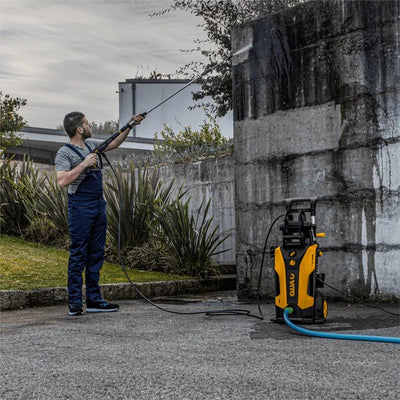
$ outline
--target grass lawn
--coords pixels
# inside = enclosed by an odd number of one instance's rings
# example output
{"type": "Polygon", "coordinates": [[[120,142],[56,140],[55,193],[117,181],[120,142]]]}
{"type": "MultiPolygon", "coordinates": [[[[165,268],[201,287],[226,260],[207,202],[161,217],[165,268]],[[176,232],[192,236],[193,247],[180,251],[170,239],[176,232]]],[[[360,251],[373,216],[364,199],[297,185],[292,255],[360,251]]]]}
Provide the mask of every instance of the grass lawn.
{"type": "MultiPolygon", "coordinates": [[[[52,247],[24,241],[15,237],[0,235],[0,290],[28,290],[49,287],[65,287],[67,284],[67,269],[69,253],[68,251],[57,249],[52,247]]],[[[160,281],[189,279],[191,278],[175,275],[169,275],[164,273],[147,271],[135,270],[130,269],[128,271],[132,281],[137,282],[160,281]]],[[[100,284],[120,283],[124,283],[128,282],[126,277],[121,267],[117,265],[105,262],[101,272],[100,284]]]]}

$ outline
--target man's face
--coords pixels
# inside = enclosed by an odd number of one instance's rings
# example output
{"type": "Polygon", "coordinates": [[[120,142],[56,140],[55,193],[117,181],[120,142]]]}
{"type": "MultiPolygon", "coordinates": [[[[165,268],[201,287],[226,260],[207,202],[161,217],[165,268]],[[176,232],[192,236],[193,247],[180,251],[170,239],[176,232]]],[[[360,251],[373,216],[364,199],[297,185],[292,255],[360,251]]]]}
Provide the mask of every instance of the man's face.
{"type": "Polygon", "coordinates": [[[80,126],[83,130],[82,135],[82,137],[84,140],[91,137],[92,135],[92,130],[90,125],[86,117],[84,117],[80,126]]]}

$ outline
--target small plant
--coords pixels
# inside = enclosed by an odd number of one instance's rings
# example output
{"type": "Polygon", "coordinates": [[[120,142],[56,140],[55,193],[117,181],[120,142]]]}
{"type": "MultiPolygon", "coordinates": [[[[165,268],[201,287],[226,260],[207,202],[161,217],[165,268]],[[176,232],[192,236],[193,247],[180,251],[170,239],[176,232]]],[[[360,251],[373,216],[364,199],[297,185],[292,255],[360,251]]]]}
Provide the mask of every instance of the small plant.
{"type": "Polygon", "coordinates": [[[58,234],[58,230],[56,226],[49,218],[44,215],[40,216],[40,215],[31,220],[29,226],[25,230],[23,235],[23,239],[34,242],[45,244],[49,244],[53,243],[57,240],[58,234]]]}
{"type": "Polygon", "coordinates": [[[1,234],[21,235],[23,231],[29,223],[29,221],[26,215],[26,210],[21,197],[17,189],[16,183],[20,178],[21,174],[18,168],[17,164],[12,165],[12,160],[4,160],[0,165],[0,220],[1,234]]]}
{"type": "Polygon", "coordinates": [[[125,253],[124,258],[125,266],[131,269],[154,271],[159,271],[167,273],[175,273],[173,261],[163,248],[162,243],[153,241],[152,243],[147,243],[141,246],[137,246],[127,250],[125,253]]]}
{"type": "Polygon", "coordinates": [[[168,203],[172,188],[173,182],[164,187],[159,177],[157,170],[150,171],[145,168],[142,170],[138,168],[131,162],[128,171],[124,173],[119,165],[116,169],[116,176],[110,175],[110,181],[105,184],[105,196],[108,206],[108,227],[109,239],[116,250],[118,247],[118,236],[120,239],[120,249],[129,249],[143,245],[151,240],[153,228],[156,223],[154,210],[155,204],[159,202],[168,203]]]}
{"type": "Polygon", "coordinates": [[[41,243],[48,244],[53,244],[56,242],[64,248],[68,242],[68,225],[67,202],[67,195],[66,190],[60,190],[56,181],[55,175],[50,178],[45,175],[40,175],[31,161],[24,161],[21,165],[21,176],[15,184],[16,189],[24,206],[29,224],[25,229],[22,236],[41,243]]]}
{"type": "Polygon", "coordinates": [[[159,240],[163,242],[167,253],[172,259],[174,263],[174,272],[180,274],[186,274],[202,278],[206,278],[218,274],[217,264],[212,259],[212,257],[227,250],[217,251],[217,248],[231,235],[227,234],[220,236],[217,232],[218,226],[212,228],[213,217],[209,217],[208,213],[210,205],[210,199],[203,210],[203,202],[195,214],[190,216],[189,209],[189,201],[183,202],[179,199],[170,204],[158,210],[158,216],[161,227],[159,234],[159,240]]]}

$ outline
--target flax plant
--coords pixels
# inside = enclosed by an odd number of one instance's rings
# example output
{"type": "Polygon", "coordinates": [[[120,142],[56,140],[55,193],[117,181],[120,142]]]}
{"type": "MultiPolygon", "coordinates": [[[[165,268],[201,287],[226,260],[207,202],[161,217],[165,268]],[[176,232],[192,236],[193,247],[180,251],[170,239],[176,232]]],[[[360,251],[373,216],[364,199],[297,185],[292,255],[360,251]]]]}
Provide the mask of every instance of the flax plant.
{"type": "Polygon", "coordinates": [[[114,248],[118,247],[118,235],[120,238],[120,248],[125,251],[145,244],[151,242],[156,223],[154,208],[157,203],[168,204],[173,185],[173,181],[165,187],[159,177],[158,171],[155,169],[150,172],[147,168],[138,168],[131,161],[128,170],[125,174],[119,164],[115,170],[115,174],[111,175],[104,189],[105,196],[108,206],[108,234],[114,248]]]}
{"type": "Polygon", "coordinates": [[[20,179],[16,183],[16,189],[20,196],[24,205],[26,212],[26,216],[29,222],[29,226],[24,230],[23,235],[27,239],[47,244],[56,243],[62,247],[66,247],[68,240],[68,231],[67,194],[65,189],[60,189],[57,184],[55,176],[40,175],[30,160],[22,162],[20,179]]]}
{"type": "Polygon", "coordinates": [[[217,250],[220,245],[231,235],[229,234],[218,234],[218,230],[219,226],[212,227],[213,217],[209,217],[210,199],[206,205],[202,203],[197,211],[192,214],[189,211],[189,200],[183,202],[179,199],[170,204],[158,209],[158,217],[161,228],[159,240],[163,240],[165,248],[168,254],[174,260],[174,272],[180,274],[186,274],[202,278],[206,278],[218,274],[217,264],[213,261],[212,257],[227,250],[217,250]]]}
{"type": "Polygon", "coordinates": [[[4,160],[0,165],[0,232],[4,234],[21,235],[24,229],[25,229],[29,222],[26,216],[26,210],[19,193],[15,185],[18,181],[21,174],[18,170],[17,164],[12,165],[12,160],[4,160]]]}

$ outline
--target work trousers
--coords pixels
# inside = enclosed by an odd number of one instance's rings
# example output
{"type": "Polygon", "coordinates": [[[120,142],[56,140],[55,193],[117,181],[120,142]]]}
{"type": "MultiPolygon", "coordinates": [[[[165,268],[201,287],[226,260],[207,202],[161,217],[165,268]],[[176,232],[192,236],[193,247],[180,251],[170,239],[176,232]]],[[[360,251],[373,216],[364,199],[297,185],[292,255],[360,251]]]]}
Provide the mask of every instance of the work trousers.
{"type": "Polygon", "coordinates": [[[68,295],[70,304],[82,304],[82,295],[83,273],[85,270],[86,295],[86,299],[91,302],[98,302],[102,300],[99,283],[100,275],[100,270],[103,264],[105,256],[104,252],[107,226],[106,203],[102,196],[95,196],[83,193],[69,196],[68,203],[68,209],[69,229],[71,241],[69,262],[68,265],[68,295]]]}

